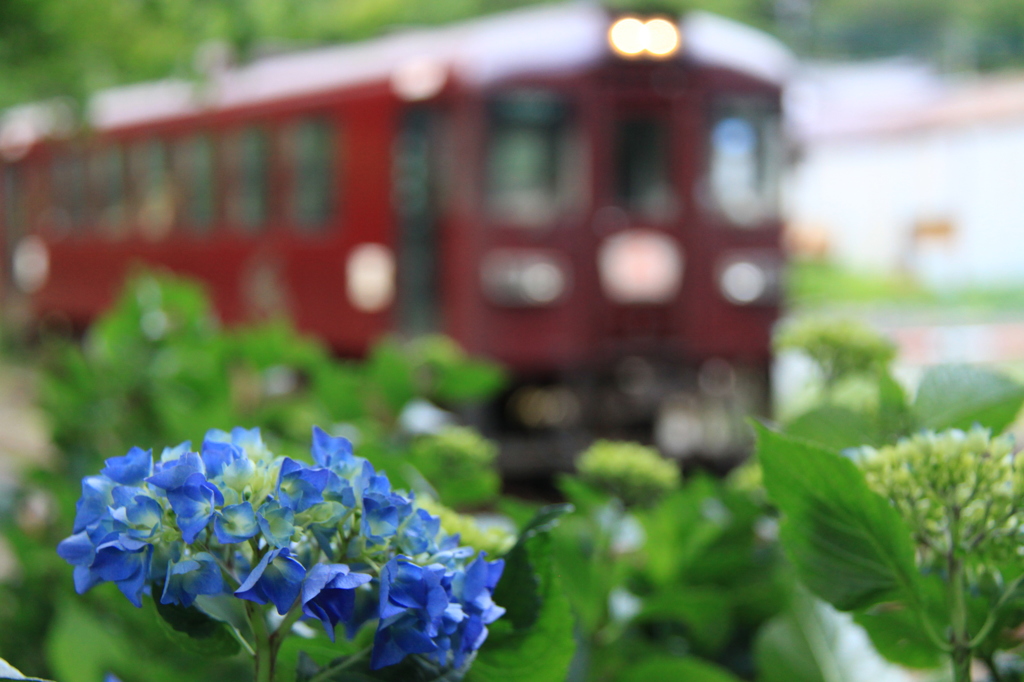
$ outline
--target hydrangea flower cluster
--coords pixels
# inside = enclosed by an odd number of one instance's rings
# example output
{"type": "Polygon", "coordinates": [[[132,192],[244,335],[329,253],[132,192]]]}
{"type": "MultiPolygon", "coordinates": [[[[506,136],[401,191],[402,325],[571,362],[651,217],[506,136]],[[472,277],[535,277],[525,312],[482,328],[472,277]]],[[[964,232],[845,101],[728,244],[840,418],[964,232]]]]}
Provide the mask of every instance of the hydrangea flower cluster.
{"type": "Polygon", "coordinates": [[[879,449],[863,448],[858,456],[868,484],[876,492],[890,500],[910,527],[920,548],[920,556],[927,562],[940,560],[951,552],[962,553],[972,560],[993,559],[1017,552],[1024,523],[1024,469],[1014,450],[1014,442],[1011,436],[992,437],[988,429],[976,427],[966,432],[956,429],[939,433],[925,432],[879,449]]]}
{"type": "Polygon", "coordinates": [[[580,455],[576,465],[581,477],[588,483],[619,498],[628,506],[651,506],[667,494],[679,487],[681,478],[678,465],[674,462],[664,459],[656,449],[631,442],[598,440],[580,455]]]}
{"type": "Polygon", "coordinates": [[[81,594],[99,582],[112,581],[134,605],[141,606],[144,593],[163,603],[190,607],[200,595],[230,594],[258,605],[272,606],[290,625],[296,618],[319,619],[332,642],[339,623],[351,637],[367,621],[378,619],[371,660],[374,669],[398,663],[411,654],[425,655],[442,666],[461,667],[487,638],[487,626],[505,613],[491,598],[503,569],[503,561],[488,561],[441,530],[439,518],[416,506],[413,497],[392,490],[387,477],[353,454],[350,442],[313,428],[312,465],[271,454],[257,430],[234,429],[231,433],[209,431],[197,453],[186,443],[165,450],[155,463],[150,452],[135,447],[124,456],[107,459],[101,474],[84,478],[72,535],[57,546],[59,555],[74,566],[75,589],[81,594]]]}

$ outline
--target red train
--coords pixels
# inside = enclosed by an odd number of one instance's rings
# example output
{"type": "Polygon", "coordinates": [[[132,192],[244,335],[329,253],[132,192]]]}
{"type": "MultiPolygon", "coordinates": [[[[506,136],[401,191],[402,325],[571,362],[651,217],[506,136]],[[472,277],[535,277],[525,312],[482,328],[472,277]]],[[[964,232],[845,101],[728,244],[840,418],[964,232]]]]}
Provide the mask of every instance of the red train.
{"type": "Polygon", "coordinates": [[[0,217],[10,280],[37,320],[54,314],[81,326],[109,304],[134,261],[158,264],[205,280],[227,322],[282,313],[344,354],[357,355],[379,334],[443,331],[474,352],[501,361],[513,370],[517,382],[488,420],[507,432],[570,438],[575,433],[652,437],[670,454],[733,452],[744,437],[741,415],[766,404],[770,328],[776,318],[781,261],[778,181],[785,153],[780,127],[780,85],[791,62],[787,51],[768,35],[708,14],[676,18],[616,15],[596,5],[576,3],[517,11],[441,28],[404,31],[362,43],[273,56],[235,67],[210,50],[203,82],[161,81],[100,92],[90,103],[87,131],[68,135],[58,106],[40,105],[8,111],[0,125],[0,217]]]}

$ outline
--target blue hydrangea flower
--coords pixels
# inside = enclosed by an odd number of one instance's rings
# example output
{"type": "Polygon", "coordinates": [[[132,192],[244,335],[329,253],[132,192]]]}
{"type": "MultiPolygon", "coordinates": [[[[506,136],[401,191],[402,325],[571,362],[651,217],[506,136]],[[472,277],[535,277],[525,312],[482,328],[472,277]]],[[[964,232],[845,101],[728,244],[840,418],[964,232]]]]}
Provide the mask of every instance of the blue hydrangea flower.
{"type": "Polygon", "coordinates": [[[268,543],[279,548],[287,547],[290,543],[295,531],[293,510],[283,507],[275,500],[271,499],[261,506],[257,516],[257,520],[261,530],[268,543]]]}
{"type": "Polygon", "coordinates": [[[131,494],[141,489],[135,488],[115,488],[113,497],[116,505],[109,510],[111,518],[121,523],[123,532],[135,539],[147,540],[153,537],[161,528],[163,515],[163,509],[158,501],[144,494],[131,494]]]}
{"type": "Polygon", "coordinates": [[[135,486],[141,485],[145,478],[151,475],[153,470],[152,451],[147,451],[133,446],[125,456],[110,458],[105,461],[106,467],[101,471],[102,475],[122,485],[135,486]]]}
{"type": "Polygon", "coordinates": [[[113,501],[112,496],[112,490],[117,484],[105,476],[90,476],[83,479],[82,484],[82,494],[76,505],[76,515],[73,527],[73,532],[77,533],[106,516],[108,508],[113,501]]]}
{"type": "Polygon", "coordinates": [[[198,552],[190,558],[175,562],[168,563],[161,603],[168,604],[179,604],[186,607],[190,606],[197,596],[218,594],[224,590],[224,582],[221,574],[221,570],[213,556],[205,552],[198,552]]]}
{"type": "Polygon", "coordinates": [[[301,564],[292,557],[288,548],[281,548],[267,553],[234,593],[237,597],[260,604],[273,603],[279,614],[285,615],[298,597],[306,570],[301,564]]]}
{"type": "Polygon", "coordinates": [[[451,604],[450,579],[446,579],[445,568],[440,565],[419,566],[405,557],[397,556],[382,569],[380,580],[379,623],[372,650],[371,667],[377,669],[398,663],[410,654],[430,654],[438,651],[439,646],[433,639],[444,634],[445,616],[457,623],[461,610],[458,604],[451,604]]]}
{"type": "Polygon", "coordinates": [[[173,460],[162,461],[156,466],[154,475],[145,479],[147,483],[167,491],[181,487],[190,476],[197,473],[205,475],[205,466],[199,454],[192,452],[186,452],[178,458],[173,460]]]}
{"type": "Polygon", "coordinates": [[[95,580],[89,587],[100,581],[114,582],[124,595],[137,607],[141,607],[141,597],[147,581],[153,548],[151,544],[122,535],[117,538],[103,543],[96,547],[95,556],[89,568],[90,579],[95,580]]]}
{"type": "Polygon", "coordinates": [[[313,426],[313,431],[311,452],[315,463],[322,467],[327,468],[346,478],[355,474],[360,467],[360,458],[355,458],[351,441],[343,437],[334,437],[328,434],[318,427],[313,426]]]}
{"type": "Polygon", "coordinates": [[[221,475],[225,467],[242,459],[248,459],[241,448],[231,443],[206,440],[202,446],[201,458],[204,464],[207,477],[214,478],[221,475]]]}
{"type": "Polygon", "coordinates": [[[256,535],[261,530],[251,504],[247,501],[235,505],[227,506],[217,512],[214,517],[214,531],[218,541],[223,544],[229,544],[241,542],[256,535]]]}
{"type": "Polygon", "coordinates": [[[455,668],[461,667],[467,655],[477,650],[487,638],[488,633],[487,626],[505,614],[505,609],[494,603],[492,595],[504,569],[504,560],[489,562],[485,561],[485,553],[481,552],[477,559],[470,564],[466,569],[455,574],[452,581],[452,591],[455,598],[459,601],[466,616],[458,625],[453,648],[455,668]]]}
{"type": "Polygon", "coordinates": [[[177,522],[184,541],[189,544],[195,541],[196,536],[207,526],[214,514],[216,507],[224,503],[224,496],[217,487],[207,481],[203,473],[193,473],[187,477],[182,485],[167,491],[167,497],[172,508],[177,516],[177,522]]]}
{"type": "Polygon", "coordinates": [[[399,506],[405,500],[397,499],[393,495],[374,492],[365,494],[363,499],[362,532],[369,545],[381,545],[386,543],[388,538],[392,536],[397,532],[400,518],[399,513],[399,506]]]}
{"type": "Polygon", "coordinates": [[[323,502],[323,491],[328,484],[331,473],[328,469],[310,468],[304,464],[286,457],[282,463],[276,491],[281,504],[297,512],[301,512],[316,504],[323,502]]]}
{"type": "Polygon", "coordinates": [[[165,450],[155,465],[151,453],[135,447],[124,456],[107,459],[101,474],[84,478],[72,535],[60,543],[56,552],[74,568],[75,587],[80,594],[100,582],[114,582],[132,603],[141,607],[142,594],[151,594],[165,603],[191,607],[199,596],[224,594],[228,580],[240,585],[233,596],[275,609],[282,615],[300,606],[305,617],[320,620],[331,639],[340,623],[351,638],[365,622],[378,619],[371,664],[376,668],[397,663],[410,654],[429,656],[445,667],[462,665],[487,637],[487,626],[504,612],[491,598],[502,569],[502,562],[487,562],[441,530],[438,518],[415,506],[413,496],[393,491],[389,481],[366,460],[353,455],[351,442],[314,429],[312,450],[315,466],[271,454],[263,443],[258,430],[209,431],[198,454],[186,443],[165,450]],[[430,565],[420,565],[411,557],[430,557],[430,565]]]}
{"type": "Polygon", "coordinates": [[[424,509],[410,510],[408,516],[402,521],[399,537],[395,540],[399,550],[410,555],[417,555],[426,553],[433,554],[439,550],[436,539],[440,530],[440,518],[432,515],[424,509]]]}
{"type": "Polygon", "coordinates": [[[301,593],[303,612],[306,616],[319,619],[332,642],[335,638],[335,628],[339,622],[350,623],[353,619],[355,608],[356,588],[369,582],[373,576],[360,573],[352,573],[346,564],[317,564],[308,573],[302,585],[301,593]]]}

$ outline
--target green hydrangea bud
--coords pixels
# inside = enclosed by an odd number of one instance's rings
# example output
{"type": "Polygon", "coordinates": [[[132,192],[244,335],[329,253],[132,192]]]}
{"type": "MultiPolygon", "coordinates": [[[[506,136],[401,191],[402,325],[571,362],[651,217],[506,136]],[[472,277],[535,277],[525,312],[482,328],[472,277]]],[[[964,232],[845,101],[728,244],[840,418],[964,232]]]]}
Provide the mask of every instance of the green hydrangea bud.
{"type": "Polygon", "coordinates": [[[409,454],[411,463],[436,489],[444,503],[457,507],[470,507],[489,503],[500,491],[500,478],[495,468],[497,446],[470,427],[448,426],[436,434],[419,437],[412,443],[409,454]]]}
{"type": "Polygon", "coordinates": [[[854,320],[809,318],[786,325],[775,337],[776,351],[794,350],[805,354],[819,366],[827,386],[846,376],[873,373],[885,367],[895,358],[896,348],[891,341],[863,323],[854,320]]]}
{"type": "Polygon", "coordinates": [[[983,560],[996,560],[1016,550],[1024,517],[1021,501],[1024,494],[1024,472],[1014,451],[1012,437],[1006,436],[993,438],[987,429],[976,427],[969,431],[951,430],[940,433],[926,432],[900,441],[895,445],[877,449],[863,448],[861,464],[867,481],[872,489],[889,499],[911,528],[926,563],[952,552],[961,553],[978,566],[983,560]]]}
{"type": "Polygon", "coordinates": [[[669,492],[677,488],[680,483],[680,472],[676,464],[663,458],[656,449],[631,442],[618,442],[599,440],[581,455],[577,463],[577,471],[586,482],[619,498],[627,505],[643,506],[652,504],[669,492]]]}
{"type": "Polygon", "coordinates": [[[460,535],[461,545],[486,552],[491,558],[505,555],[517,541],[515,535],[498,526],[483,526],[473,516],[460,514],[427,496],[420,496],[416,498],[417,506],[440,518],[442,529],[449,535],[460,535]]]}

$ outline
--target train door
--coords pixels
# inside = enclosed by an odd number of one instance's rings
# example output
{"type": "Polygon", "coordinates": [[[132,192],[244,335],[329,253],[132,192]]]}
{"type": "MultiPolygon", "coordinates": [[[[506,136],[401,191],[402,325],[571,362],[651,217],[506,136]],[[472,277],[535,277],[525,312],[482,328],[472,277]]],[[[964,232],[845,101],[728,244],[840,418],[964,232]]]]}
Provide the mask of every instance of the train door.
{"type": "Polygon", "coordinates": [[[680,144],[682,136],[675,123],[679,112],[675,100],[647,92],[633,92],[616,87],[606,94],[605,120],[600,128],[605,160],[597,188],[599,199],[593,221],[601,302],[595,323],[604,344],[619,353],[662,354],[675,335],[673,309],[681,291],[686,264],[684,219],[686,208],[680,178],[684,171],[680,144]]]}
{"type": "Polygon", "coordinates": [[[437,173],[438,129],[441,115],[436,110],[426,107],[413,107],[403,114],[400,133],[396,141],[394,176],[394,200],[398,224],[398,245],[397,326],[401,332],[410,336],[438,331],[440,325],[438,304],[439,298],[438,284],[437,173]]]}

